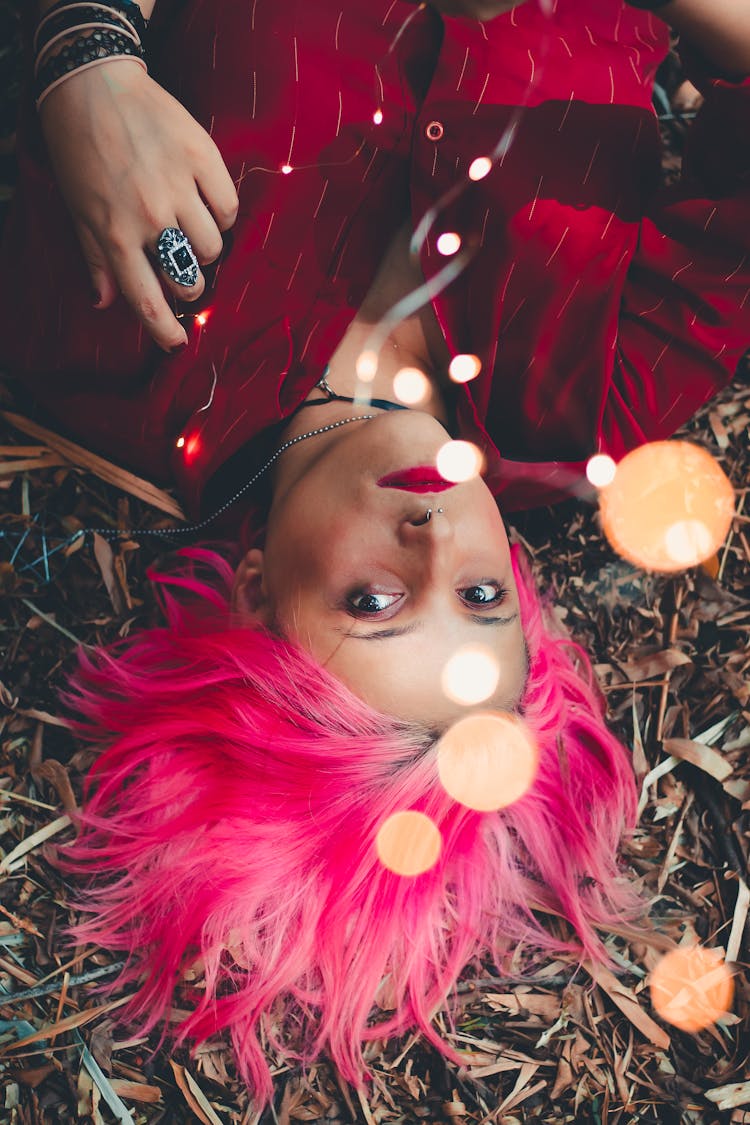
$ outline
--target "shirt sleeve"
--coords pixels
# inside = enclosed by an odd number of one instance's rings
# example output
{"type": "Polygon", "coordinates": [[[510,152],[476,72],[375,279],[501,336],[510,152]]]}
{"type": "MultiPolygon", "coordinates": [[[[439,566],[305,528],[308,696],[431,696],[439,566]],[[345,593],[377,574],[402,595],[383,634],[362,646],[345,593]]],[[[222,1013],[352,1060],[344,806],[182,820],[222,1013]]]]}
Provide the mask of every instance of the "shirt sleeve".
{"type": "Polygon", "coordinates": [[[618,419],[613,445],[625,438],[626,446],[667,436],[734,376],[739,361],[750,344],[750,78],[736,83],[711,75],[699,58],[687,49],[684,54],[689,77],[706,99],[691,129],[680,182],[660,190],[646,205],[638,244],[624,286],[615,350],[613,388],[618,419]]]}

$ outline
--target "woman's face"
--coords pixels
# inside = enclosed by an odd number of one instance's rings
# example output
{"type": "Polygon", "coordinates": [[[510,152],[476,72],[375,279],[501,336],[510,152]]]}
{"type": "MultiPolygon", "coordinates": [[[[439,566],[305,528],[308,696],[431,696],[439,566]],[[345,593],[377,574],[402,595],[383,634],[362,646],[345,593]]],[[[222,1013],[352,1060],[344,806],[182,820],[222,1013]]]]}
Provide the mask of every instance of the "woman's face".
{"type": "Polygon", "coordinates": [[[298,643],[372,708],[441,729],[468,709],[447,699],[440,683],[445,663],[462,646],[479,644],[493,652],[501,669],[497,690],[488,704],[511,710],[518,704],[524,685],[527,660],[507,536],[492,495],[480,477],[438,492],[417,493],[377,484],[381,478],[415,466],[435,465],[437,452],[450,436],[430,415],[411,411],[385,414],[341,429],[332,443],[315,449],[311,438],[305,458],[293,463],[292,450],[285,454],[276,483],[264,550],[248,556],[257,583],[256,606],[259,616],[298,643]],[[428,507],[435,513],[426,521],[428,507]]]}

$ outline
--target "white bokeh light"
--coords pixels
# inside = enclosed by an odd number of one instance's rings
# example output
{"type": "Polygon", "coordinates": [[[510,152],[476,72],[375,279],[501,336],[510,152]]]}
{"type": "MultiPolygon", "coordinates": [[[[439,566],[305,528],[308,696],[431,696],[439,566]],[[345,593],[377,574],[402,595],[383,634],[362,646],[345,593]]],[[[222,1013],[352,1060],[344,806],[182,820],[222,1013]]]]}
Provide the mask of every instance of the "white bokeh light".
{"type": "Polygon", "coordinates": [[[664,544],[666,551],[670,558],[684,567],[692,567],[709,557],[715,549],[712,533],[703,521],[696,519],[686,519],[675,522],[665,532],[664,544]]]}
{"type": "Polygon", "coordinates": [[[602,488],[612,483],[615,477],[616,471],[616,463],[608,454],[596,454],[589,459],[586,466],[586,475],[590,483],[597,488],[602,488]]]}
{"type": "Polygon", "coordinates": [[[394,394],[399,401],[407,405],[416,405],[428,398],[430,391],[430,384],[425,374],[417,368],[411,367],[405,367],[398,371],[394,378],[393,383],[394,394]]]}
{"type": "Polygon", "coordinates": [[[488,175],[492,168],[492,161],[486,155],[473,160],[469,168],[468,174],[470,179],[474,181],[479,181],[488,175]]]}
{"type": "Polygon", "coordinates": [[[477,356],[472,354],[465,353],[454,356],[449,365],[449,375],[452,380],[457,383],[466,383],[477,377],[481,370],[481,362],[477,356]]]}
{"type": "Polygon", "coordinates": [[[468,706],[484,702],[493,695],[498,685],[500,672],[498,660],[489,649],[481,645],[467,645],[458,649],[448,661],[443,670],[441,683],[445,695],[453,701],[468,706]]]}
{"type": "Polygon", "coordinates": [[[454,483],[458,483],[470,480],[479,475],[482,469],[483,461],[481,452],[473,443],[459,440],[446,442],[438,452],[436,461],[438,471],[443,478],[454,483]]]}
{"type": "Polygon", "coordinates": [[[373,380],[378,370],[378,356],[373,350],[365,350],[360,353],[357,359],[355,368],[358,378],[364,381],[369,382],[373,380]]]}
{"type": "Polygon", "coordinates": [[[437,238],[436,247],[439,253],[444,256],[450,256],[456,253],[461,247],[461,237],[455,232],[444,232],[437,238]]]}

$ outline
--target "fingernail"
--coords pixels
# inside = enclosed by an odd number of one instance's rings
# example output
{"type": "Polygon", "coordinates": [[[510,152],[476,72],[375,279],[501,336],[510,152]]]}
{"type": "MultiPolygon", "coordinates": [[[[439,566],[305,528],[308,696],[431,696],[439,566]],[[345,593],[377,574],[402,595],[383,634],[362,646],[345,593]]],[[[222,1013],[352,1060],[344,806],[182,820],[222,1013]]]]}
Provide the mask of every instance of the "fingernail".
{"type": "Polygon", "coordinates": [[[183,342],[170,348],[170,354],[175,355],[181,353],[187,346],[187,342],[183,342]]]}

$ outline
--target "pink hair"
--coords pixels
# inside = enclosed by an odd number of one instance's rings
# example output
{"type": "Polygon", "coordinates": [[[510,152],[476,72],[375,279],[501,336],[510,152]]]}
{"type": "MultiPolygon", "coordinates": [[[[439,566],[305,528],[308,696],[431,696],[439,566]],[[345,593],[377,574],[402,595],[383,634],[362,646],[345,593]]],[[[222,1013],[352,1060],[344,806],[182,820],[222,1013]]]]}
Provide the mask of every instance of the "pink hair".
{"type": "Polygon", "coordinates": [[[309,1061],[324,1048],[348,1081],[362,1082],[362,1042],[417,1026],[442,1051],[452,1054],[430,1023],[466,965],[479,955],[490,955],[500,970],[514,944],[523,941],[546,953],[568,950],[603,962],[609,960],[595,928],[643,909],[617,869],[620,836],[635,822],[635,790],[628,754],[605,726],[585,653],[548,628],[528,570],[517,550],[513,554],[531,666],[521,710],[540,744],[539,776],[528,795],[502,813],[478,814],[455,803],[438,784],[434,740],[370,709],[292,643],[234,621],[226,598],[233,572],[212,552],[190,549],[182,573],[157,577],[167,626],[143,632],[116,650],[82,654],[72,702],[82,717],[76,729],[102,750],[89,776],[80,836],[67,850],[66,867],[94,876],[79,903],[91,916],[77,927],[75,937],[124,952],[128,961],[117,983],[136,987],[125,1013],[148,1031],[168,1014],[178,978],[200,958],[206,983],[175,1035],[201,1041],[228,1027],[241,1073],[260,1101],[269,1098],[273,1084],[259,1036],[287,1054],[309,1061]],[[401,809],[421,809],[441,828],[442,856],[432,871],[414,878],[398,877],[380,866],[373,843],[379,825],[401,809]],[[576,938],[558,921],[549,930],[533,911],[534,904],[568,919],[576,938]],[[370,1022],[376,999],[388,1011],[379,1022],[370,1022]],[[197,573],[206,564],[214,572],[208,581],[197,573]]]}

